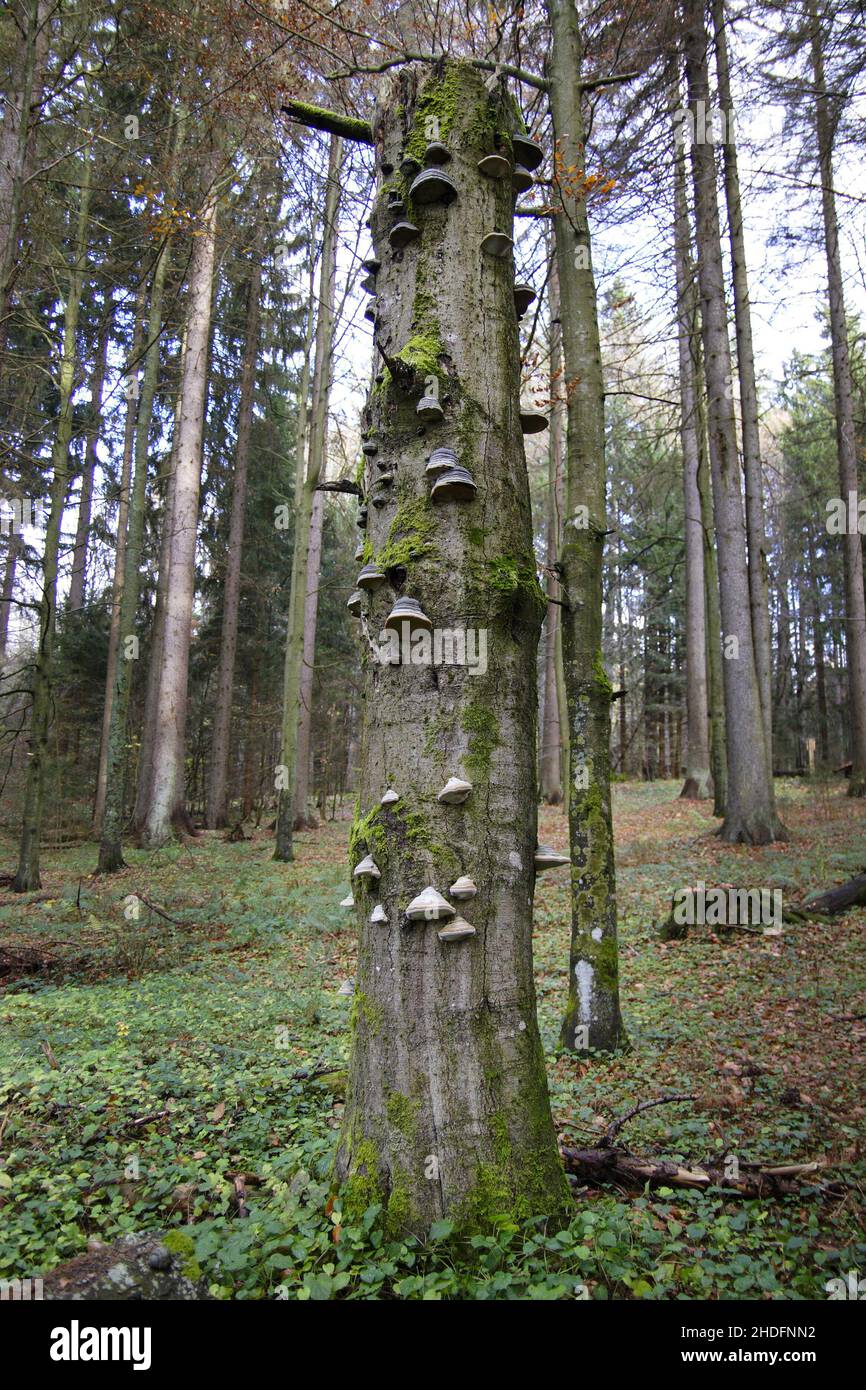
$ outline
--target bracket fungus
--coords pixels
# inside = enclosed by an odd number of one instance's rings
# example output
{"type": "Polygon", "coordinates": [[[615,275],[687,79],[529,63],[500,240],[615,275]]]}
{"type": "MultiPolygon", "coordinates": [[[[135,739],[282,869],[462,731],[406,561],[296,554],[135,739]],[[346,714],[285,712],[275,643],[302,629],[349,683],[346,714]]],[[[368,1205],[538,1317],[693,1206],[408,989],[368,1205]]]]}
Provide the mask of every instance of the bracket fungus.
{"type": "Polygon", "coordinates": [[[456,916],[456,909],[431,885],[426,888],[410,902],[405,912],[406,918],[411,922],[428,920],[433,921],[444,920],[456,916]]]}
{"type": "Polygon", "coordinates": [[[381,876],[381,872],[375,863],[372,856],[368,854],[365,858],[363,858],[355,868],[353,876],[357,878],[367,878],[371,880],[378,880],[381,876]]]}
{"type": "Polygon", "coordinates": [[[459,916],[438,930],[437,934],[439,939],[444,942],[457,941],[476,936],[476,928],[459,916]]]}
{"type": "Polygon", "coordinates": [[[461,804],[466,801],[474,789],[471,783],[456,776],[451,776],[437,795],[437,801],[444,804],[461,804]]]}

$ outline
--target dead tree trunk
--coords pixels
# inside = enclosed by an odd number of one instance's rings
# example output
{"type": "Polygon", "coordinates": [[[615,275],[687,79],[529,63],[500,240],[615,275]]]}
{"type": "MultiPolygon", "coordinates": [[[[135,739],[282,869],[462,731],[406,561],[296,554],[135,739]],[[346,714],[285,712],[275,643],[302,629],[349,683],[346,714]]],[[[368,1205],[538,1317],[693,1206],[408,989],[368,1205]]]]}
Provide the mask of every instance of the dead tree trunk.
{"type": "Polygon", "coordinates": [[[241,581],[241,569],[251,431],[259,341],[261,289],[265,218],[265,206],[261,201],[256,212],[256,226],[252,244],[248,285],[244,353],[242,369],[231,508],[223,601],[223,609],[207,803],[207,826],[212,829],[226,825],[226,794],[233,691],[241,581]]]}
{"type": "Polygon", "coordinates": [[[570,742],[569,821],[572,868],[572,920],[568,1002],[561,1038],[566,1047],[616,1048],[623,1040],[618,981],[617,915],[610,792],[610,705],[613,691],[602,656],[602,585],[606,519],[604,431],[604,391],[589,229],[582,186],[569,171],[584,169],[585,159],[580,80],[582,49],[577,16],[572,0],[546,0],[553,38],[550,64],[552,117],[556,142],[556,200],[558,212],[554,221],[561,301],[563,351],[567,408],[566,489],[561,557],[563,606],[561,617],[570,742]]]}
{"type": "Polygon", "coordinates": [[[733,398],[731,353],[728,332],[714,149],[699,129],[699,115],[709,108],[707,41],[703,0],[688,0],[685,11],[685,50],[690,112],[696,136],[692,143],[692,153],[704,361],[708,393],[708,420],[720,586],[728,773],[727,798],[721,838],[733,843],[764,844],[786,836],[775,810],[772,776],[765,737],[752,627],[747,554],[733,398]]]}
{"type": "Polygon", "coordinates": [[[681,792],[681,797],[704,798],[711,794],[712,782],[710,775],[705,583],[704,574],[704,536],[699,479],[700,460],[699,433],[700,422],[692,361],[691,340],[694,328],[692,312],[694,271],[691,254],[684,149],[676,148],[674,154],[675,207],[674,226],[674,251],[677,298],[677,319],[681,413],[680,434],[683,457],[685,537],[686,543],[686,638],[687,732],[688,752],[685,782],[681,792]]]}
{"type": "Polygon", "coordinates": [[[536,649],[544,606],[536,571],[519,401],[519,347],[513,290],[511,165],[517,115],[501,79],[487,90],[480,74],[468,65],[447,63],[432,69],[406,68],[383,86],[375,127],[380,182],[372,223],[376,259],[376,343],[387,365],[366,406],[366,522],[365,560],[381,576],[361,599],[364,704],[358,809],[349,847],[360,941],[348,1092],[337,1162],[345,1212],[384,1202],[389,1226],[423,1231],[444,1215],[465,1229],[481,1229],[507,1214],[560,1216],[570,1203],[553,1133],[536,1012],[531,943],[536,835],[536,649]],[[461,643],[469,639],[481,660],[460,662],[461,643]],[[451,777],[462,783],[438,799],[451,777]],[[389,617],[400,600],[407,618],[389,617]]]}

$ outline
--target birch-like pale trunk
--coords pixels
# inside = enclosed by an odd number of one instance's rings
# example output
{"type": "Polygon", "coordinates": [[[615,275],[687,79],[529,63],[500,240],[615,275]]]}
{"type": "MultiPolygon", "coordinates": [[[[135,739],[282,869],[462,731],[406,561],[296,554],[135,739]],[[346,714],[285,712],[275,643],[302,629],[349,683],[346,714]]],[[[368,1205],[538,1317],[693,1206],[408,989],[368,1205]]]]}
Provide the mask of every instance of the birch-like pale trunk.
{"type": "Polygon", "coordinates": [[[127,723],[136,646],[135,622],[140,593],[140,565],[143,543],[151,419],[158,380],[160,339],[163,326],[163,296],[170,258],[169,246],[167,242],[161,250],[152,279],[144,361],[136,421],[133,477],[129,496],[125,546],[120,584],[117,652],[113,670],[113,682],[106,747],[105,799],[101,826],[98,872],[113,873],[123,867],[122,840],[126,777],[128,764],[127,723]]]}
{"type": "MultiPolygon", "coordinates": [[[[691,146],[704,361],[708,394],[708,433],[712,475],[722,623],[728,781],[725,817],[720,833],[723,840],[733,843],[764,844],[786,836],[775,810],[771,770],[765,736],[753,637],[747,554],[732,382],[732,364],[728,333],[714,147],[705,139],[695,139],[691,146]]],[[[684,9],[686,72],[693,129],[699,132],[698,111],[710,109],[704,0],[687,0],[684,9]]]]}
{"type": "Polygon", "coordinates": [[[550,316],[550,374],[549,395],[551,402],[548,448],[548,469],[545,556],[546,588],[551,600],[546,613],[544,633],[544,707],[541,755],[541,796],[547,804],[556,805],[562,801],[562,769],[559,701],[557,683],[557,650],[560,640],[558,631],[560,590],[556,572],[561,524],[562,458],[562,430],[560,398],[562,392],[560,311],[558,278],[554,263],[548,285],[548,297],[550,316]]]}
{"type": "Polygon", "coordinates": [[[364,695],[357,813],[350,840],[350,870],[371,853],[382,874],[376,882],[353,880],[359,944],[348,1090],[336,1166],[345,1213],[359,1215],[372,1202],[384,1203],[388,1228],[422,1233],[441,1216],[467,1232],[533,1213],[557,1219],[570,1205],[553,1131],[536,1009],[532,959],[532,913],[536,835],[536,651],[544,604],[536,573],[527,472],[519,416],[520,365],[512,257],[486,255],[480,244],[489,232],[513,233],[510,179],[486,179],[476,167],[498,139],[506,156],[517,117],[502,80],[489,86],[471,66],[447,62],[433,69],[409,67],[382,83],[374,125],[377,161],[398,169],[406,153],[422,162],[431,135],[447,146],[457,197],[449,204],[405,205],[421,235],[403,250],[390,249],[388,190],[410,186],[397,172],[380,183],[372,219],[374,249],[382,264],[377,279],[377,342],[391,366],[368,400],[363,423],[380,448],[364,471],[371,502],[364,549],[386,574],[386,582],[366,600],[360,621],[364,695]],[[384,622],[398,595],[416,600],[435,629],[486,634],[487,663],[433,665],[433,652],[416,651],[415,662],[378,659],[384,622]],[[406,906],[430,884],[444,896],[460,875],[472,876],[478,893],[459,907],[476,934],[460,941],[439,940],[440,920],[405,921],[406,906]],[[452,448],[478,490],[472,500],[431,502],[426,459],[434,447],[452,448]],[[416,409],[430,375],[437,378],[443,419],[422,426],[416,409]],[[461,805],[439,803],[436,796],[451,775],[469,780],[473,791],[461,805]],[[372,505],[373,483],[393,467],[396,478],[375,488],[384,505],[372,505]],[[382,807],[381,796],[391,786],[400,800],[382,807]],[[369,922],[375,904],[384,908],[385,922],[369,922]]]}
{"type": "Polygon", "coordinates": [[[674,253],[676,286],[680,405],[680,435],[683,458],[685,542],[686,546],[686,628],[687,762],[682,797],[703,799],[711,794],[707,673],[706,607],[704,569],[704,532],[698,476],[700,465],[699,439],[698,432],[700,423],[693,370],[691,341],[694,328],[692,312],[693,265],[686,188],[685,152],[681,145],[674,149],[674,253]]]}
{"type": "Polygon", "coordinates": [[[293,823],[304,640],[304,617],[313,501],[322,463],[321,435],[327,427],[321,409],[315,410],[316,401],[321,403],[331,360],[335,298],[338,211],[341,188],[342,140],[334,135],[330,143],[323,224],[315,344],[314,400],[310,410],[306,464],[303,434],[307,385],[302,381],[296,466],[295,525],[283,683],[283,711],[281,733],[280,774],[274,859],[284,862],[293,860],[293,823]]]}
{"type": "MultiPolygon", "coordinates": [[[[124,426],[118,506],[117,535],[112,583],[111,607],[103,714],[92,826],[94,838],[101,838],[104,818],[111,716],[117,671],[122,596],[124,585],[132,467],[139,399],[129,387],[124,426]]],[[[146,284],[142,283],[136,303],[130,361],[136,364],[142,347],[146,301],[146,284]]]]}
{"type": "Polygon", "coordinates": [[[317,629],[319,587],[324,521],[324,499],[322,493],[317,492],[314,498],[311,517],[304,616],[304,639],[299,704],[299,716],[297,740],[293,829],[311,828],[315,823],[315,816],[308,806],[309,792],[316,635],[317,629]]]}
{"type": "Polygon", "coordinates": [[[226,825],[228,766],[241,582],[241,572],[249,458],[261,316],[260,302],[266,207],[260,199],[252,244],[247,299],[244,353],[242,367],[227,557],[223,599],[223,609],[206,814],[206,823],[211,830],[226,825]]]}
{"type": "Polygon", "coordinates": [[[174,502],[170,542],[170,576],[165,605],[165,621],[153,745],[151,794],[142,832],[142,844],[152,849],[170,842],[179,801],[183,798],[182,775],[189,658],[195,582],[195,553],[198,519],[215,256],[218,197],[211,166],[206,176],[207,196],[200,215],[199,234],[194,238],[189,275],[186,337],[174,482],[174,502]]]}
{"type": "Polygon", "coordinates": [[[848,521],[843,541],[845,584],[845,623],[850,711],[851,774],[848,785],[849,796],[866,797],[866,597],[864,593],[863,549],[859,530],[858,453],[854,414],[854,399],[835,196],[833,159],[834,119],[826,83],[820,21],[815,0],[807,0],[811,28],[810,45],[814,90],[814,116],[817,141],[828,288],[837,449],[840,490],[848,521]]]}
{"type": "Polygon", "coordinates": [[[90,419],[87,431],[71,571],[68,605],[70,612],[79,612],[83,606],[85,589],[88,547],[91,519],[94,475],[98,462],[98,446],[102,425],[102,396],[106,370],[111,318],[106,308],[106,320],[100,332],[96,358],[91,384],[90,419]]]}
{"type": "Polygon", "coordinates": [[[772,665],[772,641],[769,596],[767,545],[765,530],[763,465],[760,438],[758,401],[745,237],[726,29],[725,0],[712,0],[712,17],[715,41],[719,107],[726,118],[723,158],[724,183],[730,243],[740,405],[751,614],[756,667],[769,765],[773,768],[772,665]]]}
{"type": "Polygon", "coordinates": [[[26,892],[40,888],[40,846],[48,752],[48,739],[53,707],[53,657],[56,622],[57,590],[61,529],[70,473],[69,447],[73,430],[77,329],[87,258],[93,154],[87,149],[83,162],[74,248],[68,280],[58,378],[58,413],[52,457],[53,471],[42,561],[42,586],[38,610],[37,650],[33,675],[26,788],[18,867],[12,886],[14,892],[26,892]]]}
{"type": "Polygon", "coordinates": [[[619,1001],[616,897],[610,783],[610,711],[612,688],[602,657],[602,589],[606,510],[604,394],[596,298],[585,198],[571,171],[586,167],[580,82],[583,47],[573,0],[546,0],[552,35],[550,101],[556,145],[555,199],[561,208],[554,220],[560,290],[567,421],[565,502],[561,549],[563,607],[561,617],[570,742],[569,803],[572,914],[568,1004],[562,1030],[563,1046],[611,1050],[624,1041],[619,1001]]]}

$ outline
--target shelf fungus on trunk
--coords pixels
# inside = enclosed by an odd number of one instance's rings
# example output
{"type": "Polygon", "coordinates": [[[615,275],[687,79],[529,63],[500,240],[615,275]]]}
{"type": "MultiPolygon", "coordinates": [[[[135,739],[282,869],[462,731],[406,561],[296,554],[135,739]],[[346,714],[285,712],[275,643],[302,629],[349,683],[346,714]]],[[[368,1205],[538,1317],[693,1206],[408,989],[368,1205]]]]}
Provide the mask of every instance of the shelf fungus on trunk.
{"type": "Polygon", "coordinates": [[[380,799],[380,805],[385,806],[394,804],[400,800],[399,794],[393,788],[388,788],[380,799]]]}
{"type": "Polygon", "coordinates": [[[430,167],[413,179],[406,206],[413,246],[400,255],[401,233],[383,195],[377,198],[371,218],[380,317],[376,348],[387,370],[366,404],[364,426],[387,459],[400,460],[389,505],[370,509],[367,555],[393,582],[395,602],[384,623],[388,645],[361,634],[362,693],[357,815],[351,831],[351,864],[370,854],[382,871],[374,899],[387,905],[392,931],[367,921],[374,904],[365,885],[365,911],[358,913],[357,990],[353,1007],[349,1079],[335,1174],[347,1222],[379,1202],[387,1231],[423,1233],[445,1216],[463,1233],[492,1228],[504,1216],[561,1219],[571,1204],[553,1129],[536,1010],[532,957],[533,851],[537,840],[535,659],[545,602],[536,578],[527,469],[519,420],[520,346],[514,306],[512,160],[505,160],[504,177],[485,177],[478,165],[495,151],[509,154],[520,116],[504,77],[490,82],[469,63],[406,64],[382,79],[372,127],[378,161],[398,167],[407,154],[423,162],[433,141],[451,152],[446,172],[430,167]],[[468,864],[472,873],[472,925],[478,941],[450,949],[436,934],[458,915],[459,897],[432,886],[458,885],[468,864]],[[447,457],[429,447],[416,407],[425,381],[435,374],[445,416],[435,428],[447,457]],[[439,478],[462,468],[468,476],[474,501],[464,509],[443,510],[429,496],[439,478]],[[451,769],[458,768],[475,791],[459,809],[435,797],[451,769]],[[501,258],[479,253],[489,229],[501,229],[501,258]],[[400,788],[400,803],[381,806],[383,782],[400,788]],[[483,643],[484,661],[470,661],[470,639],[483,643]],[[502,872],[514,852],[520,866],[502,872]]]}
{"type": "Polygon", "coordinates": [[[457,197],[457,186],[452,178],[440,168],[434,167],[422,171],[414,180],[408,192],[414,204],[452,203],[457,197]]]}
{"type": "Polygon", "coordinates": [[[511,182],[512,188],[512,192],[517,195],[527,192],[534,187],[535,181],[531,173],[524,166],[517,164],[513,169],[511,182]]]}
{"type": "Polygon", "coordinates": [[[444,804],[463,804],[472,793],[473,788],[471,783],[459,777],[451,776],[437,795],[437,801],[444,804]]]}
{"type": "Polygon", "coordinates": [[[520,423],[523,434],[533,434],[542,432],[549,427],[548,417],[542,412],[528,408],[521,408],[520,413],[520,423]]]}
{"type": "Polygon", "coordinates": [[[374,591],[386,582],[386,576],[374,563],[367,563],[361,570],[356,581],[357,589],[374,591]]]}
{"type": "Polygon", "coordinates": [[[353,895],[351,893],[341,900],[339,904],[341,908],[353,908],[355,904],[353,895]]]}
{"type": "Polygon", "coordinates": [[[401,597],[396,602],[385,620],[384,627],[401,633],[404,624],[408,624],[410,632],[421,629],[428,630],[432,629],[432,622],[423,611],[419,601],[408,597],[401,597]]]}
{"type": "Polygon", "coordinates": [[[506,257],[514,245],[513,240],[508,234],[498,231],[492,231],[483,237],[480,244],[482,252],[486,255],[499,259],[506,257]]]}
{"type": "Polygon", "coordinates": [[[457,941],[476,936],[476,928],[459,916],[437,931],[438,939],[444,942],[457,941]]]}
{"type": "Polygon", "coordinates": [[[451,918],[456,916],[456,909],[431,885],[426,888],[411,901],[405,911],[405,916],[409,922],[426,921],[437,921],[451,918]]]}
{"type": "Polygon", "coordinates": [[[431,489],[430,496],[433,502],[455,501],[468,502],[475,498],[477,491],[477,485],[468,469],[458,466],[440,474],[436,478],[431,489]]]}
{"type": "Polygon", "coordinates": [[[353,616],[358,617],[362,614],[364,593],[360,590],[357,590],[352,593],[347,601],[346,607],[353,616]]]}
{"type": "Polygon", "coordinates": [[[537,297],[536,293],[530,285],[522,282],[515,283],[513,295],[516,310],[519,317],[522,317],[537,297]]]}
{"type": "Polygon", "coordinates": [[[490,179],[504,179],[510,176],[512,168],[510,161],[500,153],[491,153],[483,157],[478,163],[478,170],[486,177],[490,179]]]}
{"type": "Polygon", "coordinates": [[[461,875],[449,888],[449,895],[459,901],[470,899],[476,895],[477,891],[477,887],[472,878],[466,875],[461,875]]]}
{"type": "Polygon", "coordinates": [[[406,220],[400,220],[392,227],[388,235],[389,244],[393,250],[401,250],[414,241],[420,236],[419,227],[406,220]]]}
{"type": "Polygon", "coordinates": [[[534,173],[543,162],[544,152],[542,145],[526,136],[517,134],[512,137],[512,148],[515,160],[527,170],[534,173]]]}
{"type": "Polygon", "coordinates": [[[425,473],[427,477],[434,478],[458,467],[458,458],[456,453],[452,448],[442,447],[432,451],[426,464],[425,473]]]}
{"type": "Polygon", "coordinates": [[[441,421],[444,417],[444,411],[439,400],[439,385],[438,378],[435,374],[431,374],[425,379],[424,392],[415,410],[418,417],[426,423],[435,423],[441,421]]]}
{"type": "Polygon", "coordinates": [[[378,924],[387,923],[388,919],[387,913],[382,904],[377,904],[374,908],[368,919],[371,924],[378,924]]]}
{"type": "Polygon", "coordinates": [[[570,863],[569,856],[560,854],[550,847],[538,845],[534,855],[534,865],[536,873],[552,868],[560,867],[570,863]]]}
{"type": "Polygon", "coordinates": [[[373,859],[372,855],[368,854],[357,865],[354,870],[354,877],[363,879],[365,878],[371,881],[378,880],[381,876],[381,872],[373,859]]]}

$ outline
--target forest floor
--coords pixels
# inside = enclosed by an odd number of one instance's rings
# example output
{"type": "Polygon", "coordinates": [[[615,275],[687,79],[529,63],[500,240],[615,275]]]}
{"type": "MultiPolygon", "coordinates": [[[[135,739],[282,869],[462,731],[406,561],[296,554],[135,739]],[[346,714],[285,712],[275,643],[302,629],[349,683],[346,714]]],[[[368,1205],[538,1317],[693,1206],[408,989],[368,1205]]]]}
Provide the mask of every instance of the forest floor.
{"type": "MultiPolygon", "coordinates": [[[[638,1114],[618,1136],[634,1153],[695,1163],[734,1153],[741,1163],[822,1160],[826,1167],[794,1197],[746,1200],[720,1192],[583,1190],[568,1229],[548,1235],[541,1224],[503,1227],[462,1247],[441,1222],[424,1245],[385,1236],[374,1207],[359,1226],[340,1226],[339,1204],[329,1202],[328,1171],[341,1112],[339,1076],[312,1079],[304,1073],[345,1067],[350,1000],[336,991],[354,969],[353,923],[338,904],[346,889],[346,819],[298,836],[296,863],[277,866],[266,832],[238,844],[211,833],[159,853],[129,852],[130,868],[112,880],[92,879],[95,849],[88,843],[45,854],[43,894],[26,901],[0,894],[0,1278],[40,1274],[82,1252],[90,1239],[178,1227],[174,1245],[217,1297],[362,1298],[824,1298],[827,1279],[866,1267],[864,1109],[866,1089],[866,910],[770,936],[693,929],[685,941],[661,943],[652,926],[667,915],[673,890],[696,883],[781,888],[786,903],[866,869],[866,804],[847,801],[841,784],[778,783],[779,804],[792,840],[760,850],[731,849],[714,838],[710,803],[679,802],[674,782],[615,787],[623,1010],[632,1047],[612,1057],[558,1053],[558,1030],[568,986],[567,876],[550,872],[538,880],[535,939],[539,1008],[557,1130],[579,1148],[597,1143],[612,1120],[642,1101],[681,1091],[696,1098],[638,1114]],[[133,892],[154,904],[127,922],[133,892]]],[[[564,849],[568,832],[561,811],[543,810],[539,838],[564,849]]],[[[14,866],[14,843],[0,839],[0,868],[14,866]]]]}

